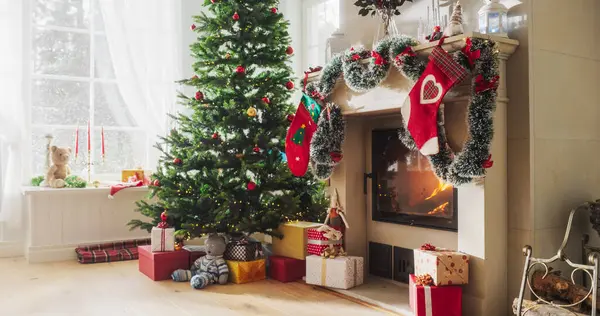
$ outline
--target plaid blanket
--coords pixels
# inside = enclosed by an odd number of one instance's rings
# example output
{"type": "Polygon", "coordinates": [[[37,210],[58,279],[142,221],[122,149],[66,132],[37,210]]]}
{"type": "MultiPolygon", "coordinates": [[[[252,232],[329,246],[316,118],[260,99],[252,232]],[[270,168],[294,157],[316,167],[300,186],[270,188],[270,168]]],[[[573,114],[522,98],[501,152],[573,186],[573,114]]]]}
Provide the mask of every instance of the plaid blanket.
{"type": "Polygon", "coordinates": [[[79,263],[91,263],[110,262],[132,260],[137,260],[139,255],[137,247],[141,245],[150,245],[150,239],[140,239],[138,240],[124,241],[109,243],[83,246],[79,246],[75,249],[79,263]]]}

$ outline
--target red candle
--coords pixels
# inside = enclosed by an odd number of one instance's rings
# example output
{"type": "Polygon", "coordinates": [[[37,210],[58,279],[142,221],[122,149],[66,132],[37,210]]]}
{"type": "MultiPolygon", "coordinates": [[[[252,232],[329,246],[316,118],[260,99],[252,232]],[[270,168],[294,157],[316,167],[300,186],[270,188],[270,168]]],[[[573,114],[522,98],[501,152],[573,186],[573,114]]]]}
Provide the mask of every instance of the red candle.
{"type": "Polygon", "coordinates": [[[87,140],[87,146],[88,152],[91,152],[91,141],[90,136],[91,138],[90,129],[90,123],[88,120],[87,140]]]}
{"type": "Polygon", "coordinates": [[[79,124],[76,129],[75,146],[75,157],[77,158],[79,150],[79,124]]]}
{"type": "Polygon", "coordinates": [[[101,153],[104,158],[105,155],[105,138],[103,126],[102,125],[101,134],[101,153]]]}

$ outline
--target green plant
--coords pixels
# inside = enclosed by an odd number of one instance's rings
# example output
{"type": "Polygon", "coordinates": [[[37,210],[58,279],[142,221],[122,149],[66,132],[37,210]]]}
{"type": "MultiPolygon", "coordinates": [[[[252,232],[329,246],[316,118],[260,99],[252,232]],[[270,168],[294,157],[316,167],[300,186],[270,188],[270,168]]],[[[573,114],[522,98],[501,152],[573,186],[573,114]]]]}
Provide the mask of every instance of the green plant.
{"type": "Polygon", "coordinates": [[[397,9],[401,6],[407,1],[411,2],[414,0],[357,0],[353,5],[360,7],[359,15],[364,16],[371,14],[372,17],[379,12],[383,14],[387,14],[389,16],[396,15],[400,15],[400,11],[397,9]]]}

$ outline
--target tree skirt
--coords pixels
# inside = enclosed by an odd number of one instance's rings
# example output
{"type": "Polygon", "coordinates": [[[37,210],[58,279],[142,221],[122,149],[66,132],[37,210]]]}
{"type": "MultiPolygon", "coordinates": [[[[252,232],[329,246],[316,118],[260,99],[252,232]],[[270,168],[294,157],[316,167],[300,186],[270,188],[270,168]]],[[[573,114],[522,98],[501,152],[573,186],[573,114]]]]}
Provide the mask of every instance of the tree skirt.
{"type": "Polygon", "coordinates": [[[110,262],[132,260],[137,260],[139,255],[137,247],[143,245],[150,245],[150,239],[137,239],[139,240],[122,241],[110,243],[92,245],[82,246],[78,246],[75,250],[78,262],[83,264],[92,263],[110,262]]]}

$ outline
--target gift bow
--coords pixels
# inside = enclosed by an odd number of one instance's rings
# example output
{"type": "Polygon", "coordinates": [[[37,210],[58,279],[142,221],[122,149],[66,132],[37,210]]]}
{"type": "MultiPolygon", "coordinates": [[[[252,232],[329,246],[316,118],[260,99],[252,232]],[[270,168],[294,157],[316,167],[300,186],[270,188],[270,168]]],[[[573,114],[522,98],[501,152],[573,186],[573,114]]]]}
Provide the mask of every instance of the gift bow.
{"type": "Polygon", "coordinates": [[[488,81],[484,79],[484,77],[480,74],[476,77],[475,82],[475,89],[476,93],[478,93],[489,90],[497,90],[497,89],[499,85],[498,79],[499,81],[499,76],[495,76],[488,81]]]}
{"type": "Polygon", "coordinates": [[[343,233],[333,228],[328,225],[324,224],[316,230],[323,233],[324,231],[323,236],[331,240],[337,241],[342,239],[343,235],[343,233]]]}
{"type": "Polygon", "coordinates": [[[425,274],[423,275],[416,275],[415,278],[415,283],[420,286],[432,286],[434,283],[432,276],[429,274],[425,274]]]}
{"type": "Polygon", "coordinates": [[[410,47],[406,47],[403,52],[402,52],[395,57],[397,63],[401,64],[402,62],[401,58],[404,56],[409,56],[413,57],[416,56],[416,55],[412,49],[412,47],[408,46],[410,47]]]}
{"type": "Polygon", "coordinates": [[[384,65],[386,62],[381,55],[376,51],[372,51],[371,55],[372,55],[373,58],[375,58],[375,64],[378,65],[384,65]]]}
{"type": "Polygon", "coordinates": [[[420,248],[421,250],[432,251],[437,251],[437,248],[431,244],[427,243],[425,244],[423,244],[420,248]]]}

